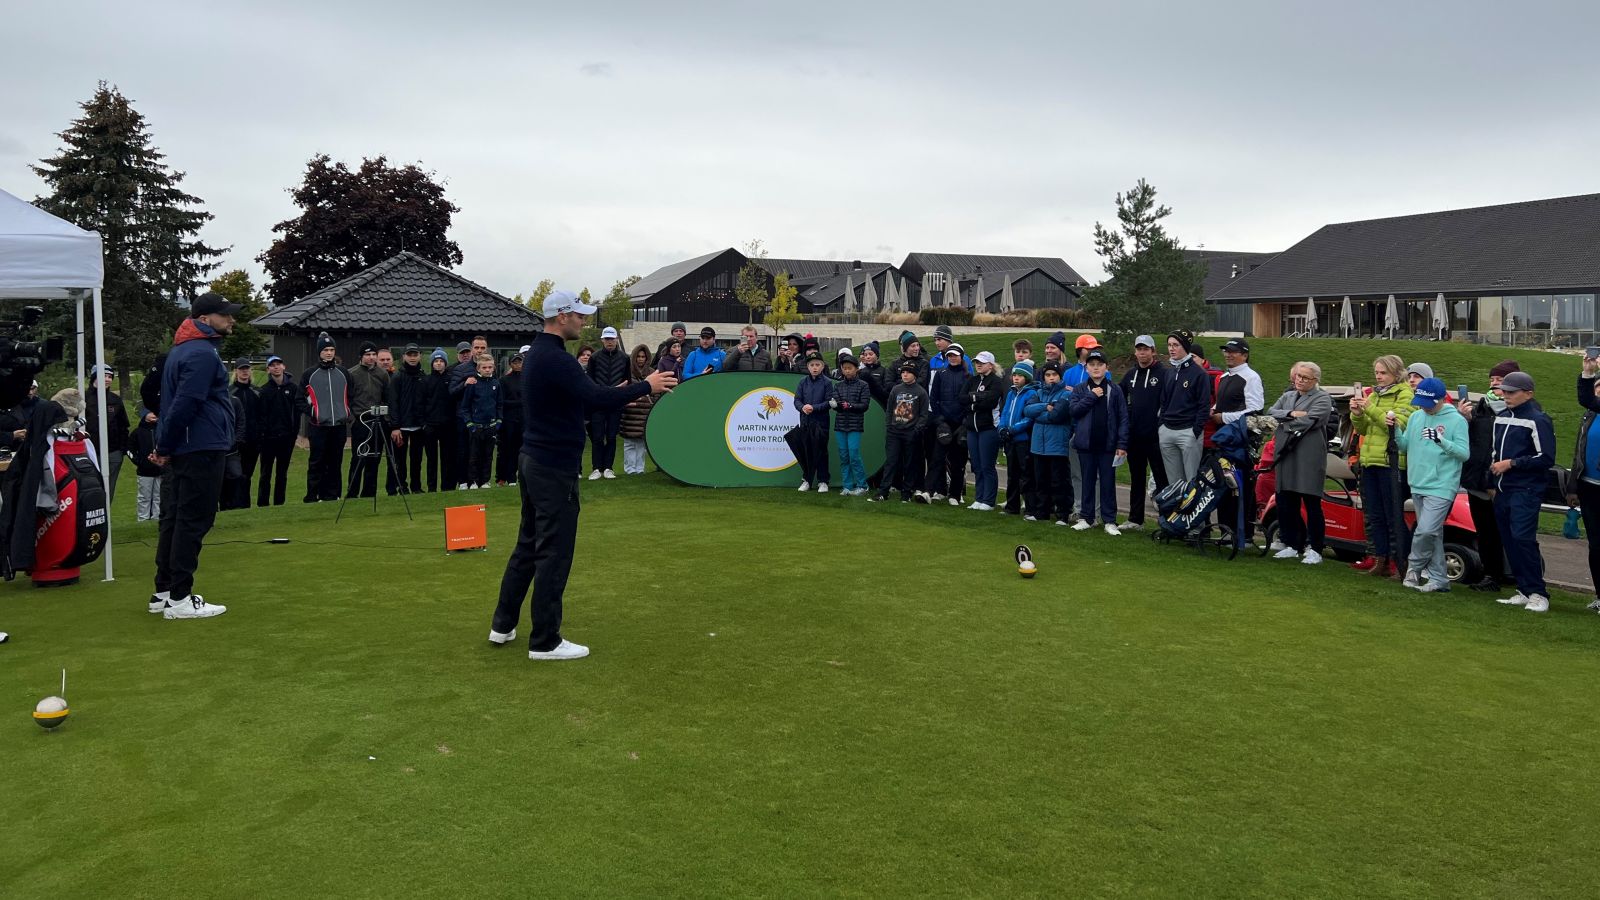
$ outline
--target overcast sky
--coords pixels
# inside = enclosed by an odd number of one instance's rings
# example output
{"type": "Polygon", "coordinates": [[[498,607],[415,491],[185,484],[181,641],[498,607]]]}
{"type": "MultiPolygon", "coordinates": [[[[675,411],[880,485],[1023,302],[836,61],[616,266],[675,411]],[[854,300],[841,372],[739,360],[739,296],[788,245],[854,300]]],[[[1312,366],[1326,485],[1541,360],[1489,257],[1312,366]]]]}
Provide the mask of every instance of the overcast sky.
{"type": "Polygon", "coordinates": [[[371,0],[237,4],[88,2],[13,4],[0,38],[0,187],[30,200],[44,189],[27,165],[57,151],[57,137],[101,78],[119,87],[147,118],[157,143],[216,217],[204,237],[232,249],[223,264],[261,273],[253,258],[272,241],[271,225],[295,214],[286,193],[318,151],[352,164],[379,153],[435,171],[460,209],[451,234],[466,255],[461,273],[507,295],[529,291],[541,277],[603,293],[616,278],[761,237],[774,256],[900,261],[911,251],[1061,256],[1093,281],[1102,274],[1090,240],[1094,221],[1114,221],[1113,197],[1144,176],[1174,211],[1169,228],[1191,248],[1280,251],[1325,223],[1600,191],[1600,60],[1596,3],[1067,2],[895,3],[522,2],[371,0]]]}

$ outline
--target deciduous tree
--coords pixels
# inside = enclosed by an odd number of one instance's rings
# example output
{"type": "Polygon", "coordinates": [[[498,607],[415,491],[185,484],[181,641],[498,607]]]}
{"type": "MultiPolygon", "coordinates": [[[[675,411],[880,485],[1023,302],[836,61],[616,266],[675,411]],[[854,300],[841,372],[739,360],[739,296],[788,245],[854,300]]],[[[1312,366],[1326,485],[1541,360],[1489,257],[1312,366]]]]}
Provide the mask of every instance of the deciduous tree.
{"type": "Polygon", "coordinates": [[[764,324],[771,329],[774,335],[778,334],[789,324],[799,319],[797,296],[799,290],[790,285],[790,275],[786,272],[779,272],[774,278],[774,288],[768,311],[764,318],[764,324]]]}
{"type": "Polygon", "coordinates": [[[269,339],[248,323],[270,311],[263,293],[254,288],[249,274],[241,269],[234,269],[220,275],[210,282],[209,289],[242,306],[233,331],[223,342],[219,351],[224,360],[231,365],[231,361],[240,357],[260,355],[266,349],[269,339]]]}
{"type": "Polygon", "coordinates": [[[749,261],[738,273],[735,286],[735,295],[739,302],[749,308],[749,321],[753,324],[757,313],[769,309],[772,297],[768,292],[768,285],[771,280],[770,274],[753,260],[767,258],[767,252],[760,239],[752,239],[742,250],[749,261]]]}

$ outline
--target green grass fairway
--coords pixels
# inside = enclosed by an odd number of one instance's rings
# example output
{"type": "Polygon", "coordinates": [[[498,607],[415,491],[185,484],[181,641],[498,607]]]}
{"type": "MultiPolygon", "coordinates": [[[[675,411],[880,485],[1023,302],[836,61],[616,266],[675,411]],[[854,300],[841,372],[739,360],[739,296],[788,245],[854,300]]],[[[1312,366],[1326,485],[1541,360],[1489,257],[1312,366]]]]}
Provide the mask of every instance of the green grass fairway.
{"type": "MultiPolygon", "coordinates": [[[[1482,594],[1420,595],[1337,566],[1207,557],[1131,535],[1115,538],[970,511],[771,490],[690,490],[654,475],[582,485],[585,507],[565,631],[594,655],[572,663],[529,663],[521,646],[488,646],[489,615],[518,512],[513,489],[420,497],[412,524],[394,500],[352,509],[337,527],[329,504],[223,514],[203,558],[200,589],[231,610],[216,620],[170,622],[148,614],[151,525],[120,530],[118,581],[53,591],[0,585],[0,626],[15,636],[0,652],[0,897],[947,896],[1593,896],[1600,784],[1591,773],[1599,737],[1600,619],[1564,594],[1544,617],[1498,606],[1482,594]],[[444,556],[439,507],[467,499],[490,504],[492,551],[444,556]],[[31,723],[32,703],[53,692],[65,665],[73,717],[55,734],[31,723]],[[1010,556],[1019,541],[1033,546],[1042,574],[1021,581],[1010,556]]],[[[117,521],[126,521],[131,480],[119,492],[117,521]]]]}

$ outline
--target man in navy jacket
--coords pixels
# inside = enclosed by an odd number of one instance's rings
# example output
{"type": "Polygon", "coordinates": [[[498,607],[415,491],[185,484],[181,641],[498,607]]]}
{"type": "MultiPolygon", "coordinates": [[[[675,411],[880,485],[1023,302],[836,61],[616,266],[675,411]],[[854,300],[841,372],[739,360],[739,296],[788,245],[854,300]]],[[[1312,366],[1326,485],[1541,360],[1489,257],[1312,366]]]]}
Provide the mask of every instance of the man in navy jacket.
{"type": "Polygon", "coordinates": [[[223,338],[232,331],[240,307],[209,291],[194,300],[190,317],[179,326],[163,370],[161,386],[162,409],[151,461],[169,469],[162,477],[161,513],[156,558],[155,589],[148,610],[162,613],[166,619],[206,618],[224,613],[227,607],[208,603],[192,590],[203,539],[214,523],[224,479],[226,456],[235,441],[234,409],[228,391],[228,372],[217,351],[223,338]]]}
{"type": "Polygon", "coordinates": [[[517,471],[522,510],[518,539],[506,567],[488,639],[501,646],[513,640],[529,586],[533,584],[529,658],[536,660],[577,659],[588,655],[588,648],[561,638],[562,597],[574,554],[579,510],[578,488],[586,413],[619,408],[648,393],[661,393],[678,383],[671,373],[655,372],[642,381],[618,388],[594,383],[565,348],[564,341],[578,339],[586,320],[598,307],[581,302],[571,291],[554,291],[543,301],[544,331],[535,337],[525,357],[522,379],[525,432],[517,471]]]}
{"type": "Polygon", "coordinates": [[[1494,490],[1493,505],[1502,542],[1518,590],[1498,603],[1525,607],[1528,611],[1545,612],[1550,608],[1537,532],[1540,508],[1549,471],[1554,464],[1555,439],[1552,421],[1534,399],[1534,379],[1525,372],[1512,372],[1501,381],[1500,392],[1507,406],[1495,417],[1492,461],[1489,467],[1490,485],[1494,490]]]}

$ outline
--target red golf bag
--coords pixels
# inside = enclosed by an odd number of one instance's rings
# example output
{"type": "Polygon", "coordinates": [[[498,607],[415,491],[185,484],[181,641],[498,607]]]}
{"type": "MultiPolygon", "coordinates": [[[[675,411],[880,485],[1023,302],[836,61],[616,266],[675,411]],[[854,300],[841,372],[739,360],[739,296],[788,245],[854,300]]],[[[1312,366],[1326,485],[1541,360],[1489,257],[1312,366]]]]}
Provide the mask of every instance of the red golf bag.
{"type": "Polygon", "coordinates": [[[107,533],[107,498],[102,478],[84,439],[56,439],[53,443],[55,480],[58,502],[57,511],[39,514],[35,535],[35,563],[29,574],[35,586],[42,587],[75,584],[79,579],[81,566],[97,560],[103,551],[107,533]]]}

